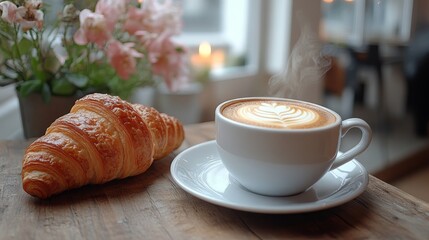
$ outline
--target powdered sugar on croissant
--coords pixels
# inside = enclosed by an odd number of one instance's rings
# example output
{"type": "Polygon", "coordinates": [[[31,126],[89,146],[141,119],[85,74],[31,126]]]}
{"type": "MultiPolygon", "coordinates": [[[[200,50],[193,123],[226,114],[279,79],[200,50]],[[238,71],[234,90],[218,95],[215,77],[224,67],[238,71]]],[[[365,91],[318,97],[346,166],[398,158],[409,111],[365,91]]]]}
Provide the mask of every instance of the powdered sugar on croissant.
{"type": "Polygon", "coordinates": [[[22,178],[24,190],[31,195],[40,198],[45,198],[69,189],[76,188],[88,184],[100,184],[115,179],[119,179],[140,174],[146,171],[151,165],[154,159],[159,159],[164,157],[180,146],[184,138],[184,132],[182,124],[175,118],[159,112],[153,108],[137,104],[131,104],[119,98],[104,94],[90,94],[77,101],[69,113],[57,119],[47,130],[45,135],[36,140],[27,148],[23,161],[22,178]]]}

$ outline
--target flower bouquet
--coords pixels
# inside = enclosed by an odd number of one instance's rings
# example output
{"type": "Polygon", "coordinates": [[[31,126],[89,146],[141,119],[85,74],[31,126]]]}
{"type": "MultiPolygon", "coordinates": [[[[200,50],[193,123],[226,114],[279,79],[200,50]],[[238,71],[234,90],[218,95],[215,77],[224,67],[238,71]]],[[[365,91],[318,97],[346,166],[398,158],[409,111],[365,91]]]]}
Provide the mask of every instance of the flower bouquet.
{"type": "Polygon", "coordinates": [[[0,86],[15,83],[17,91],[22,97],[34,93],[40,93],[47,103],[55,95],[61,96],[99,92],[120,96],[126,99],[136,87],[154,84],[158,77],[163,80],[170,90],[177,88],[187,77],[186,52],[184,47],[174,42],[172,38],[181,32],[181,9],[171,1],[146,0],[141,2],[130,0],[99,0],[93,9],[79,9],[68,0],[61,14],[60,12],[55,22],[51,24],[44,22],[44,14],[50,6],[44,6],[42,0],[23,0],[19,1],[0,1],[0,86]]]}

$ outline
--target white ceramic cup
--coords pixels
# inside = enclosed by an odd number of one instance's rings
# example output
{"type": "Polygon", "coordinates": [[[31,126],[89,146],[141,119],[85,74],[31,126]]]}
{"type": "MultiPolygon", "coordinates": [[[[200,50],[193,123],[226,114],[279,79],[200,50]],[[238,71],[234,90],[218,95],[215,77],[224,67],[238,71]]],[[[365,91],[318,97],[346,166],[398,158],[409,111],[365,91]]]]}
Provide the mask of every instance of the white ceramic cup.
{"type": "Polygon", "coordinates": [[[372,132],[370,127],[363,119],[353,118],[342,121],[341,117],[330,109],[310,103],[306,103],[330,113],[335,116],[334,122],[325,126],[306,129],[284,129],[261,127],[238,122],[224,116],[222,112],[224,107],[234,102],[249,99],[275,100],[305,103],[302,101],[277,98],[258,97],[256,98],[244,98],[230,100],[220,104],[215,110],[216,137],[217,149],[224,165],[232,177],[249,190],[255,193],[272,196],[284,196],[298,194],[308,189],[320,179],[327,171],[332,170],[353,159],[367,148],[371,142],[372,132]],[[362,133],[361,139],[354,147],[342,154],[337,156],[341,140],[350,128],[358,128],[362,133]]]}

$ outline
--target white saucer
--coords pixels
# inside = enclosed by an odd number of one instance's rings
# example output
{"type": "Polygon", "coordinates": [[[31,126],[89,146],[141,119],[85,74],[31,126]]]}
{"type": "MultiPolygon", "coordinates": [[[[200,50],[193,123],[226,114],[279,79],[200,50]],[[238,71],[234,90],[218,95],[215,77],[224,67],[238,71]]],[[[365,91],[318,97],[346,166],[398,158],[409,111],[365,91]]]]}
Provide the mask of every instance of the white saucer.
{"type": "Polygon", "coordinates": [[[214,204],[233,209],[251,212],[280,214],[309,212],[334,207],[349,201],[361,194],[366,188],[368,184],[368,174],[365,168],[357,161],[353,160],[326,174],[312,187],[305,192],[297,195],[285,197],[272,197],[260,195],[250,192],[230,177],[228,172],[223,165],[218,154],[215,141],[210,141],[189,148],[178,155],[173,161],[171,165],[171,173],[173,178],[178,185],[187,192],[196,197],[214,204]]]}

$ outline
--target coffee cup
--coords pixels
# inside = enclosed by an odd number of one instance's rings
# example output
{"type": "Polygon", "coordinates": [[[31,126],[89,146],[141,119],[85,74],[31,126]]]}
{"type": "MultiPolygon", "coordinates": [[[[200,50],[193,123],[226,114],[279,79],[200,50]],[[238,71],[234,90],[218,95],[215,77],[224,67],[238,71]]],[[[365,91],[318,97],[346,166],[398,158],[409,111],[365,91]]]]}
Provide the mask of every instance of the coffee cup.
{"type": "Polygon", "coordinates": [[[372,133],[370,126],[363,120],[358,118],[352,118],[344,120],[335,112],[322,106],[302,101],[281,98],[259,97],[232,99],[218,105],[215,111],[216,135],[216,145],[222,162],[232,177],[245,188],[254,193],[272,196],[285,196],[298,194],[307,190],[328,172],[352,160],[359,154],[366,150],[371,141],[372,133]],[[358,128],[362,133],[360,140],[356,145],[342,154],[338,154],[341,140],[350,128],[358,128]]]}

